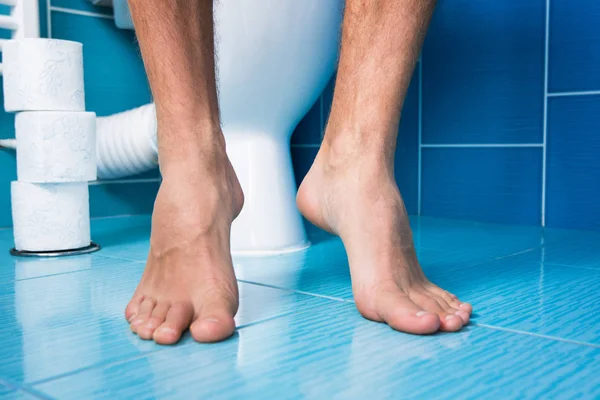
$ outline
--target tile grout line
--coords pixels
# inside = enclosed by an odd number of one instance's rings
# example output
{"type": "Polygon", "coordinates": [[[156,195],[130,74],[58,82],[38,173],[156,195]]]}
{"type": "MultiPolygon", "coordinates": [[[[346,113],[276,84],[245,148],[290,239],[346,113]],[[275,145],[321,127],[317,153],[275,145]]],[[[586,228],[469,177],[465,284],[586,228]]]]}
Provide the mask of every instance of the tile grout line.
{"type": "Polygon", "coordinates": [[[9,393],[16,392],[22,392],[30,395],[33,397],[45,400],[52,399],[54,398],[48,396],[42,392],[35,389],[28,387],[30,386],[25,384],[21,385],[11,383],[0,378],[0,385],[6,387],[9,391],[9,393]]]}
{"type": "MultiPolygon", "coordinates": [[[[103,216],[93,217],[89,218],[93,221],[99,220],[114,219],[121,218],[125,219],[126,218],[133,217],[146,216],[150,218],[151,214],[119,214],[115,215],[103,216]]],[[[149,230],[150,226],[148,226],[149,230]]]]}
{"type": "MultiPolygon", "coordinates": [[[[4,385],[14,390],[21,389],[27,389],[32,391],[39,392],[33,387],[68,377],[90,370],[101,368],[109,368],[115,365],[123,364],[143,358],[152,355],[166,351],[175,346],[183,347],[187,345],[210,345],[210,343],[198,343],[194,342],[181,344],[181,340],[179,343],[173,346],[161,346],[152,350],[146,351],[136,355],[119,359],[115,359],[104,362],[100,362],[95,364],[83,367],[67,372],[50,377],[28,383],[26,386],[16,387],[13,385],[7,383],[4,385]]],[[[236,326],[235,332],[257,325],[261,323],[267,322],[294,314],[294,310],[285,312],[260,319],[242,325],[236,326]]],[[[313,306],[308,306],[308,308],[318,307],[315,305],[313,306]]]]}
{"type": "Polygon", "coordinates": [[[127,184],[148,183],[161,182],[161,177],[153,178],[130,179],[126,179],[106,180],[102,180],[90,181],[89,184],[91,186],[98,186],[116,184],[127,184]]]}
{"type": "Polygon", "coordinates": [[[46,0],[46,9],[47,7],[46,14],[47,32],[47,36],[48,38],[52,38],[52,30],[51,11],[51,7],[50,0],[46,0]]]}
{"type": "Polygon", "coordinates": [[[549,18],[550,14],[550,0],[546,0],[545,21],[544,65],[544,86],[543,109],[543,136],[542,159],[542,179],[541,202],[541,226],[545,226],[546,222],[546,207],[547,163],[547,136],[548,114],[548,91],[549,55],[549,44],[550,40],[549,36],[550,28],[549,30],[550,20],[549,18]]]}
{"type": "Polygon", "coordinates": [[[587,342],[583,342],[569,339],[562,338],[554,336],[519,330],[515,329],[507,328],[475,322],[471,322],[470,325],[488,329],[503,331],[516,334],[526,335],[549,340],[562,342],[576,345],[590,347],[600,349],[600,344],[596,344],[587,342]]]}
{"type": "Polygon", "coordinates": [[[308,292],[293,289],[285,288],[274,285],[267,284],[258,282],[243,280],[245,279],[235,279],[239,282],[245,283],[268,288],[280,290],[293,293],[311,296],[339,302],[354,303],[354,301],[335,297],[308,292]]]}
{"type": "Polygon", "coordinates": [[[319,144],[291,144],[291,147],[294,148],[320,148],[321,145],[319,144]]]}
{"type": "Polygon", "coordinates": [[[600,90],[594,90],[592,91],[582,91],[560,92],[550,92],[546,93],[547,97],[562,97],[581,96],[596,95],[600,95],[600,90]]]}
{"type": "MultiPolygon", "coordinates": [[[[58,380],[87,371],[100,368],[105,369],[113,366],[127,363],[168,350],[171,346],[165,346],[156,349],[140,353],[134,356],[103,362],[80,368],[51,377],[29,383],[24,386],[17,386],[1,381],[0,382],[5,386],[15,390],[20,390],[44,399],[51,399],[42,392],[38,391],[35,386],[58,380]]],[[[549,340],[563,342],[571,344],[595,348],[600,348],[600,346],[592,343],[583,342],[530,332],[495,326],[471,321],[467,326],[474,326],[482,328],[507,332],[519,335],[526,335],[549,340]]],[[[293,314],[294,310],[250,322],[236,327],[236,332],[242,329],[248,328],[262,323],[267,322],[293,314]]],[[[182,344],[181,347],[188,345],[182,344]]]]}
{"type": "MultiPolygon", "coordinates": [[[[93,17],[107,19],[114,19],[114,16],[109,14],[105,14],[79,10],[68,8],[52,6],[49,5],[48,10],[51,11],[59,12],[76,15],[89,17],[93,17]]],[[[48,4],[51,1],[48,0],[48,4]]]]}
{"type": "Polygon", "coordinates": [[[422,141],[422,128],[423,124],[422,107],[422,102],[423,92],[422,88],[423,78],[423,67],[422,69],[423,61],[423,55],[421,50],[418,65],[418,71],[419,75],[418,84],[418,150],[417,183],[417,215],[421,216],[422,202],[422,148],[423,150],[422,141]]]}
{"type": "Polygon", "coordinates": [[[542,143],[509,143],[505,144],[497,143],[474,143],[468,144],[422,144],[421,147],[424,148],[519,148],[517,147],[525,148],[538,147],[542,147],[545,145],[542,143]]]}

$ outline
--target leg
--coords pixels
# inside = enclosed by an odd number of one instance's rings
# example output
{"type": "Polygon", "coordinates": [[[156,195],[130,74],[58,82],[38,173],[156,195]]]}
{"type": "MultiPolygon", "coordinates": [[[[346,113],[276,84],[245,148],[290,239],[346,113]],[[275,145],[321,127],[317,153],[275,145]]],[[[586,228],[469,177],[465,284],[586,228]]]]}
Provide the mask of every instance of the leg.
{"type": "Polygon", "coordinates": [[[394,156],[401,108],[434,5],[434,0],[347,0],[343,27],[341,55],[331,115],[323,143],[314,164],[300,187],[297,200],[300,210],[313,223],[340,236],[347,249],[356,304],[362,315],[369,319],[387,323],[396,330],[420,334],[434,333],[438,330],[457,331],[470,320],[471,306],[429,282],[424,275],[419,265],[405,208],[394,178],[394,156]]]}
{"type": "Polygon", "coordinates": [[[130,0],[131,11],[157,110],[159,157],[163,180],[155,204],[152,220],[151,247],[144,275],[124,313],[132,330],[144,339],[152,339],[161,344],[171,344],[178,341],[183,331],[189,328],[195,340],[203,342],[217,341],[229,337],[235,329],[234,318],[238,305],[238,291],[231,260],[229,239],[231,223],[241,210],[243,202],[242,191],[225,151],[225,141],[220,129],[215,78],[213,23],[213,0],[184,1],[130,0]]]}

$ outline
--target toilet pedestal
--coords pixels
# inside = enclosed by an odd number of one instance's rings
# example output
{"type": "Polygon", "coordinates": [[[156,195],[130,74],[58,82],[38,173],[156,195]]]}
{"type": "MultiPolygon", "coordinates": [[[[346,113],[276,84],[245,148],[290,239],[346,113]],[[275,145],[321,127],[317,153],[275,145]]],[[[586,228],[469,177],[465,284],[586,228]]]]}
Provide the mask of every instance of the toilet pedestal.
{"type": "Polygon", "coordinates": [[[225,127],[224,132],[226,140],[227,152],[244,192],[245,200],[243,210],[233,223],[231,235],[231,250],[234,255],[262,255],[286,253],[301,250],[309,246],[302,218],[296,206],[296,187],[289,146],[289,135],[275,134],[271,135],[258,132],[241,132],[229,131],[225,127]]]}

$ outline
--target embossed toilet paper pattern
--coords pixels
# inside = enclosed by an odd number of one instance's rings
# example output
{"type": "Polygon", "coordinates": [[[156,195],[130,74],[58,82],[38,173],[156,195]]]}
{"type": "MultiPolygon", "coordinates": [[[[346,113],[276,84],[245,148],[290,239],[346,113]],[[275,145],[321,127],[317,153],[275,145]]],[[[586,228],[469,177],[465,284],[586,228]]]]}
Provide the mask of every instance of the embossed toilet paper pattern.
{"type": "Polygon", "coordinates": [[[12,182],[11,191],[15,246],[18,250],[33,251],[65,250],[83,247],[90,245],[89,205],[88,188],[85,182],[79,183],[41,184],[21,182],[12,182]]]}
{"type": "Polygon", "coordinates": [[[95,136],[96,120],[95,114],[90,112],[23,112],[16,115],[15,123],[17,144],[17,172],[19,181],[32,182],[78,182],[96,180],[96,140],[95,136]]]}
{"type": "Polygon", "coordinates": [[[96,179],[96,115],[85,111],[82,48],[81,43],[49,39],[19,39],[6,41],[3,48],[5,110],[18,112],[15,119],[17,150],[17,169],[18,181],[11,183],[11,192],[14,242],[16,250],[34,253],[49,251],[72,250],[87,247],[91,244],[89,206],[88,181],[96,179]]]}
{"type": "Polygon", "coordinates": [[[76,42],[47,39],[23,39],[7,41],[3,47],[4,87],[5,111],[25,111],[29,110],[38,111],[85,111],[85,105],[82,44],[76,42]]]}

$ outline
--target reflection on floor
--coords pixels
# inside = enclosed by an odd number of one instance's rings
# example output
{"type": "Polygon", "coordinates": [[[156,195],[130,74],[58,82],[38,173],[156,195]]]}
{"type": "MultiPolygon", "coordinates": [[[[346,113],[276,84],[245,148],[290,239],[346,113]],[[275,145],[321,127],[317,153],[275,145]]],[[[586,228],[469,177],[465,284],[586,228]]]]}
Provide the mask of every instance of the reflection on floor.
{"type": "Polygon", "coordinates": [[[392,331],[387,326],[363,320],[354,308],[346,257],[340,240],[311,228],[312,248],[301,252],[266,258],[234,258],[240,284],[241,306],[237,319],[238,329],[234,337],[220,344],[198,345],[187,335],[176,347],[163,347],[140,340],[130,333],[122,312],[143,270],[148,244],[150,217],[122,217],[93,221],[93,238],[105,248],[94,255],[48,260],[14,258],[8,255],[13,232],[0,229],[0,399],[58,398],[62,399],[115,398],[280,398],[600,398],[600,233],[556,230],[423,218],[411,220],[422,265],[431,280],[473,304],[475,312],[471,325],[459,333],[418,337],[392,331]]]}

